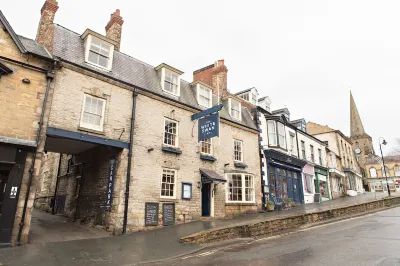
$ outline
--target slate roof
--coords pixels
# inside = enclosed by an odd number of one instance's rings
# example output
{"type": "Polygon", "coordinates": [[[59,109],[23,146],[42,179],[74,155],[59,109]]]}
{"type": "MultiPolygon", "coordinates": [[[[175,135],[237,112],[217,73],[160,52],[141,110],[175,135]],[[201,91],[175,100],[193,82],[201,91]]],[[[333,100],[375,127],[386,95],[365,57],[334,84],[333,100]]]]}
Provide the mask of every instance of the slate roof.
{"type": "MultiPolygon", "coordinates": [[[[96,72],[140,88],[159,95],[163,97],[168,98],[200,110],[202,109],[197,103],[195,91],[190,86],[189,82],[181,80],[180,93],[180,97],[174,96],[162,90],[159,77],[154,67],[150,65],[118,51],[114,51],[112,67],[111,71],[104,70],[91,66],[85,62],[84,49],[84,42],[79,34],[74,32],[59,25],[55,24],[54,41],[53,51],[54,55],[62,60],[96,72]]],[[[248,111],[242,106],[242,121],[235,120],[230,117],[228,108],[226,103],[220,113],[221,118],[243,125],[249,128],[257,129],[248,111]]],[[[217,105],[217,99],[213,96],[213,105],[217,105]]]]}
{"type": "Polygon", "coordinates": [[[45,47],[39,44],[34,40],[18,35],[18,37],[21,42],[27,51],[29,53],[40,56],[41,57],[52,59],[52,57],[45,47]]]}

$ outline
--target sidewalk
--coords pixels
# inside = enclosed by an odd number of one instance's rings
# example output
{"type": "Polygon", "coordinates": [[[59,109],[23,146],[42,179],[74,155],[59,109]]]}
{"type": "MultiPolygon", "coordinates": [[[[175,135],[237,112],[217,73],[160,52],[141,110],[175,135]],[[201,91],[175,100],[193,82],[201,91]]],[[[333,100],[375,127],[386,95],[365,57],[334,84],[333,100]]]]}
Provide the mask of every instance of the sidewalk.
{"type": "Polygon", "coordinates": [[[0,249],[0,262],[4,265],[39,265],[43,266],[52,265],[131,265],[139,262],[159,260],[161,259],[184,255],[201,249],[202,245],[187,245],[179,243],[180,238],[186,236],[208,229],[223,226],[256,222],[261,219],[279,217],[299,213],[305,213],[331,209],[332,207],[347,206],[370,201],[375,200],[375,193],[367,193],[356,197],[347,197],[318,204],[317,203],[300,206],[287,211],[278,211],[238,217],[234,219],[226,220],[199,221],[156,229],[122,236],[80,240],[69,241],[53,243],[43,243],[31,244],[16,248],[0,249]]]}

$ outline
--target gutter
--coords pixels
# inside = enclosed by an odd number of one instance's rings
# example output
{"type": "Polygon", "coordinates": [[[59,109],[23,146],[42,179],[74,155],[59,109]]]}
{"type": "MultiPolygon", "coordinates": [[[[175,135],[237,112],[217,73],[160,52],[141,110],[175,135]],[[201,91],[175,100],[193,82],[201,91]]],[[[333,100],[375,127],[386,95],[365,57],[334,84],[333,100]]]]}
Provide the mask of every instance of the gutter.
{"type": "Polygon", "coordinates": [[[41,68],[33,65],[21,62],[7,57],[1,56],[0,55],[0,59],[2,59],[11,62],[15,64],[20,65],[27,68],[43,73],[48,73],[48,70],[46,69],[41,68]]]}
{"type": "Polygon", "coordinates": [[[133,101],[131,119],[130,135],[130,139],[128,155],[128,162],[127,171],[126,182],[125,201],[124,212],[123,223],[122,234],[126,234],[127,221],[128,209],[129,202],[130,184],[131,172],[132,154],[133,146],[134,126],[135,119],[136,99],[138,95],[138,94],[135,89],[133,92],[133,101]]]}
{"type": "MultiPolygon", "coordinates": [[[[25,220],[26,213],[28,201],[33,177],[37,151],[38,148],[36,148],[33,153],[31,166],[29,170],[28,184],[27,187],[23,209],[19,230],[18,232],[17,243],[18,247],[20,244],[20,242],[23,228],[25,224],[24,222],[25,220]]],[[[54,73],[52,72],[47,72],[46,76],[47,82],[46,90],[42,106],[42,110],[39,122],[36,138],[37,147],[39,147],[40,136],[41,134],[43,123],[44,118],[44,114],[46,109],[47,100],[51,83],[54,77],[54,73]]]]}

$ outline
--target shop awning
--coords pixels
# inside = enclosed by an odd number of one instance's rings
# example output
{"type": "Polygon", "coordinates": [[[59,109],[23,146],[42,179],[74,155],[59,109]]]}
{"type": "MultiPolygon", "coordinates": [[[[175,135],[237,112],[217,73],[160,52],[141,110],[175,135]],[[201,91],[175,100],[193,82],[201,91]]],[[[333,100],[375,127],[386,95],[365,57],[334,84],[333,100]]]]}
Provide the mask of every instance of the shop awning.
{"type": "Polygon", "coordinates": [[[226,181],[225,179],[214,171],[209,169],[200,168],[201,180],[201,181],[203,184],[208,183],[225,183],[226,181]]]}

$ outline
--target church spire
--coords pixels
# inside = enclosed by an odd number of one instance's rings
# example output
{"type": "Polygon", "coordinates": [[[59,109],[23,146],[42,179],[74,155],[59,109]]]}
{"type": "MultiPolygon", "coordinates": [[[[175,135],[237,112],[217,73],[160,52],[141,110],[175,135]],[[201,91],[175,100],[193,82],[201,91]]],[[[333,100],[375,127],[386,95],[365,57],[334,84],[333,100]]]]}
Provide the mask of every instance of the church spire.
{"type": "Polygon", "coordinates": [[[351,132],[350,136],[352,137],[364,135],[366,134],[364,128],[359,114],[351,91],[350,92],[350,124],[351,132]]]}

